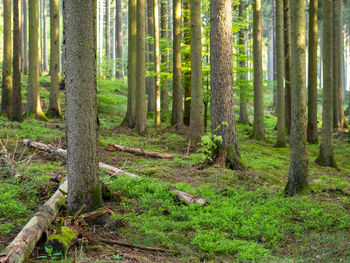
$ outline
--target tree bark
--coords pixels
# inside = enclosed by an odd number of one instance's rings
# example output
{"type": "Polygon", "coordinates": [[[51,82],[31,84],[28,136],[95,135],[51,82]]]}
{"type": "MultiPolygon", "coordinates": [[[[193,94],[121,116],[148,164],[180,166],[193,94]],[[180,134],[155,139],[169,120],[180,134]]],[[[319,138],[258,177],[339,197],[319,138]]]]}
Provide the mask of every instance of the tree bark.
{"type": "Polygon", "coordinates": [[[277,141],[275,146],[281,148],[286,146],[285,131],[285,103],[284,80],[284,46],[283,35],[284,37],[283,30],[283,0],[276,0],[276,29],[277,63],[277,70],[276,68],[277,74],[277,141]]]}
{"type": "Polygon", "coordinates": [[[137,67],[136,84],[137,82],[136,89],[136,128],[141,136],[146,132],[146,109],[145,86],[145,0],[137,0],[137,38],[136,36],[137,42],[137,67]]]}
{"type": "Polygon", "coordinates": [[[2,90],[1,113],[6,115],[10,118],[11,114],[12,104],[12,58],[11,35],[11,0],[4,0],[3,5],[4,10],[3,14],[4,18],[3,31],[4,35],[3,46],[3,60],[2,81],[2,90]]]}
{"type": "Polygon", "coordinates": [[[39,45],[38,47],[39,40],[38,21],[39,23],[38,10],[38,0],[29,0],[29,69],[28,84],[27,107],[27,115],[35,117],[41,119],[46,119],[46,117],[42,111],[40,99],[39,88],[39,45]]]}
{"type": "Polygon", "coordinates": [[[277,112],[277,106],[278,108],[277,102],[278,98],[277,97],[277,73],[278,69],[277,62],[277,36],[276,31],[277,33],[276,13],[276,0],[272,0],[272,7],[271,5],[272,11],[272,25],[273,29],[272,34],[273,47],[272,51],[273,59],[273,84],[272,82],[273,90],[273,106],[276,112],[277,112]]]}
{"type": "Polygon", "coordinates": [[[106,0],[106,5],[105,9],[106,15],[105,35],[106,43],[106,59],[109,61],[111,57],[110,56],[110,0],[106,0]]]}
{"type": "Polygon", "coordinates": [[[98,168],[97,147],[98,134],[97,119],[97,102],[96,97],[97,93],[96,70],[96,0],[87,0],[83,1],[69,0],[65,0],[65,8],[64,12],[66,35],[66,119],[67,131],[68,159],[67,163],[68,181],[68,209],[75,211],[85,204],[90,211],[101,206],[102,202],[101,189],[97,172],[98,168]]]}
{"type": "MultiPolygon", "coordinates": [[[[148,96],[148,112],[153,113],[155,113],[156,109],[155,94],[155,78],[153,77],[147,77],[146,80],[146,88],[148,96]]],[[[147,0],[147,31],[148,37],[153,38],[155,37],[154,30],[155,29],[154,22],[154,5],[153,0],[147,0]]],[[[154,52],[155,48],[154,47],[154,43],[151,42],[153,41],[148,41],[147,45],[148,53],[147,57],[148,65],[148,69],[151,73],[155,71],[154,64],[155,63],[154,52]]]]}
{"type": "Polygon", "coordinates": [[[182,83],[181,60],[181,0],[174,0],[173,5],[173,90],[172,111],[172,115],[171,124],[175,126],[175,127],[183,125],[182,114],[182,83]]]}
{"type": "Polygon", "coordinates": [[[161,98],[160,67],[160,49],[159,36],[160,38],[159,29],[159,0],[153,0],[154,4],[154,12],[153,10],[154,18],[154,54],[155,62],[154,66],[155,70],[155,102],[156,106],[155,119],[155,126],[159,129],[161,125],[161,98]]]}
{"type": "Polygon", "coordinates": [[[116,26],[116,48],[117,66],[116,77],[122,79],[124,78],[124,73],[123,54],[123,34],[122,23],[123,25],[122,18],[122,12],[121,1],[123,0],[116,0],[116,22],[115,20],[116,26]]]}
{"type": "Polygon", "coordinates": [[[265,136],[264,125],[264,108],[263,95],[263,91],[262,60],[262,23],[261,4],[261,0],[254,0],[253,7],[253,41],[254,63],[254,116],[253,133],[253,137],[258,140],[263,140],[265,136]]]}
{"type": "Polygon", "coordinates": [[[11,120],[16,121],[22,121],[22,105],[21,82],[21,25],[20,16],[21,4],[21,0],[13,0],[13,27],[14,25],[13,32],[13,95],[11,115],[11,120]]]}
{"type": "Polygon", "coordinates": [[[333,82],[333,36],[333,5],[332,0],[322,0],[323,18],[323,64],[323,111],[321,140],[320,153],[317,162],[325,166],[337,167],[333,151],[333,116],[333,99],[334,95],[333,82]]]}
{"type": "Polygon", "coordinates": [[[233,80],[232,65],[232,9],[230,0],[219,0],[210,2],[210,19],[211,23],[210,34],[210,44],[211,84],[211,130],[213,134],[222,138],[222,143],[218,143],[215,155],[216,163],[221,166],[233,169],[242,169],[243,167],[239,154],[238,147],[233,106],[233,89],[232,84],[233,80]]]}
{"type": "MultiPolygon", "coordinates": [[[[161,80],[161,121],[165,121],[168,111],[169,113],[168,90],[168,80],[161,80]]],[[[166,41],[168,37],[168,5],[167,0],[161,0],[161,37],[162,41],[166,41]]],[[[166,68],[168,63],[168,55],[169,57],[167,50],[161,50],[161,60],[162,66],[166,68]]]]}
{"type": "Polygon", "coordinates": [[[28,20],[27,13],[27,0],[22,0],[23,19],[22,29],[23,35],[22,43],[24,44],[22,45],[23,51],[23,57],[22,72],[25,74],[29,73],[28,72],[28,59],[27,40],[27,18],[28,20]]]}
{"type": "Polygon", "coordinates": [[[307,137],[307,141],[312,144],[317,144],[318,142],[317,114],[317,62],[318,24],[318,0],[311,0],[309,6],[309,43],[308,68],[309,66],[308,73],[308,120],[307,137]]]}
{"type": "Polygon", "coordinates": [[[61,110],[59,96],[59,70],[58,66],[59,58],[59,0],[50,0],[50,71],[51,81],[50,86],[49,107],[47,115],[53,118],[61,117],[61,110]]]}
{"type": "Polygon", "coordinates": [[[286,129],[289,134],[291,130],[291,58],[291,27],[290,0],[284,0],[283,7],[284,5],[284,46],[285,66],[284,64],[285,70],[285,113],[286,129]]]}
{"type": "Polygon", "coordinates": [[[201,137],[204,133],[204,125],[203,102],[202,73],[202,54],[201,31],[201,0],[191,0],[190,10],[191,12],[190,18],[191,28],[191,92],[190,123],[189,132],[189,136],[193,142],[200,142],[201,137]]]}
{"type": "Polygon", "coordinates": [[[298,193],[302,194],[308,192],[308,157],[306,144],[307,136],[306,130],[307,126],[306,121],[306,60],[305,56],[306,52],[305,33],[305,0],[291,0],[291,11],[292,19],[291,23],[292,47],[292,105],[290,144],[290,165],[288,182],[285,189],[287,196],[293,196],[298,193]]]}
{"type": "Polygon", "coordinates": [[[47,5],[46,0],[42,0],[43,2],[42,10],[43,20],[43,70],[46,71],[48,70],[48,64],[47,47],[47,39],[46,22],[46,3],[47,5]]]}
{"type": "Polygon", "coordinates": [[[186,66],[186,70],[184,70],[183,82],[184,92],[184,111],[183,122],[186,126],[190,126],[191,103],[191,54],[189,50],[191,50],[191,19],[190,14],[191,0],[183,0],[183,7],[184,11],[183,18],[184,27],[183,31],[184,39],[184,45],[188,47],[186,52],[183,57],[185,66],[186,66]]]}

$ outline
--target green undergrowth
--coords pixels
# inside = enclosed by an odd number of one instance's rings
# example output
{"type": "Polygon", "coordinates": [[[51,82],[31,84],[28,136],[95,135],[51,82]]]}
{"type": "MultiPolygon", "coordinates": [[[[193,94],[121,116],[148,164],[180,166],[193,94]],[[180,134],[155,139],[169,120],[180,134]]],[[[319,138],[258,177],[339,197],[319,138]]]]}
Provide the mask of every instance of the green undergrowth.
{"type": "Polygon", "coordinates": [[[279,255],[280,248],[284,246],[287,240],[292,239],[296,242],[302,244],[313,230],[325,234],[340,231],[348,231],[350,226],[350,217],[346,210],[340,205],[319,201],[315,198],[306,196],[291,198],[285,198],[281,191],[274,192],[265,187],[253,191],[249,191],[239,187],[228,188],[219,192],[210,185],[203,185],[196,189],[184,183],[175,185],[178,189],[187,191],[201,196],[210,202],[207,206],[203,207],[196,205],[185,206],[174,197],[168,190],[168,185],[160,181],[148,179],[135,180],[121,177],[114,179],[110,189],[122,192],[124,200],[122,204],[125,210],[126,216],[118,215],[129,222],[130,227],[122,230],[136,243],[143,243],[148,245],[169,247],[181,251],[189,257],[192,253],[203,259],[209,259],[231,257],[239,262],[256,261],[279,255]]]}

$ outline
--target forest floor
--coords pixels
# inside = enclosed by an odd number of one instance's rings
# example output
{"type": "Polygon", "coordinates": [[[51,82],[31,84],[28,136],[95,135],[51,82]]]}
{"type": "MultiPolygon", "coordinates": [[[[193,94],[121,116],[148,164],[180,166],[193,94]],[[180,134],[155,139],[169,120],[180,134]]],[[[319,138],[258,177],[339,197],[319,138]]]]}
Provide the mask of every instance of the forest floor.
{"type": "MultiPolygon", "coordinates": [[[[185,128],[178,132],[165,123],[160,130],[153,129],[153,119],[148,120],[149,129],[145,136],[139,136],[136,132],[120,126],[126,110],[126,90],[123,83],[118,81],[99,80],[98,96],[100,128],[99,135],[99,155],[100,161],[139,175],[142,179],[137,180],[124,177],[112,177],[102,171],[100,175],[102,181],[109,183],[109,187],[119,197],[105,202],[105,206],[115,211],[107,225],[90,227],[89,236],[121,240],[145,246],[168,248],[175,251],[171,253],[151,252],[112,245],[93,245],[83,240],[69,250],[67,259],[60,260],[58,255],[52,255],[43,244],[38,245],[28,262],[350,262],[350,143],[349,130],[335,134],[335,154],[340,170],[320,166],[315,163],[320,145],[308,145],[310,176],[310,194],[286,199],[282,193],[288,177],[289,161],[289,148],[274,148],[276,117],[267,112],[265,119],[267,137],[264,142],[248,139],[253,127],[237,124],[240,153],[248,170],[239,172],[206,165],[205,151],[210,143],[208,135],[201,145],[189,145],[185,128]],[[120,152],[107,151],[108,144],[116,144],[172,154],[176,157],[170,160],[157,159],[120,152]],[[206,198],[210,202],[205,206],[194,205],[186,206],[167,190],[169,186],[206,198]]],[[[65,137],[65,125],[63,120],[51,120],[46,123],[28,118],[22,123],[13,123],[2,117],[0,121],[0,139],[14,156],[16,170],[22,176],[18,179],[9,176],[4,166],[0,171],[0,251],[4,248],[17,234],[35,212],[56,190],[59,182],[66,174],[66,159],[26,148],[21,144],[24,138],[66,148],[65,137]]],[[[48,104],[48,88],[41,88],[44,109],[48,104]]],[[[266,109],[271,101],[271,96],[266,95],[266,109]]],[[[49,80],[42,76],[41,81],[43,87],[49,80]]],[[[64,93],[62,92],[62,104],[64,104],[64,93]]]]}

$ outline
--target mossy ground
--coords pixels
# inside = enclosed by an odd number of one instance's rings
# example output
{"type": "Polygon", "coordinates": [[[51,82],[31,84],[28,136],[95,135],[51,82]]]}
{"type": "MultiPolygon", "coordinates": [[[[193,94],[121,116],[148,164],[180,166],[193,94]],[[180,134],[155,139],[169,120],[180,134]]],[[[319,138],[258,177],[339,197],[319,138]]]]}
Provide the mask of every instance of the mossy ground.
{"type": "MultiPolygon", "coordinates": [[[[154,121],[149,117],[147,134],[141,137],[134,131],[120,126],[126,110],[126,88],[124,82],[115,80],[98,80],[98,105],[100,125],[99,140],[99,157],[101,161],[139,175],[144,179],[135,181],[124,177],[112,178],[101,172],[101,180],[111,183],[110,189],[120,194],[118,201],[106,204],[117,212],[112,216],[113,222],[119,222],[113,229],[120,239],[148,246],[165,246],[181,252],[174,255],[153,255],[149,253],[120,248],[113,250],[106,248],[96,250],[97,246],[83,246],[78,252],[88,262],[116,262],[127,258],[123,252],[146,259],[152,262],[325,262],[350,261],[350,157],[350,138],[346,130],[334,142],[335,157],[340,170],[320,166],[315,163],[319,153],[319,145],[308,145],[310,176],[310,195],[285,198],[283,192],[288,177],[289,163],[289,145],[285,148],[276,148],[275,116],[266,110],[265,120],[266,136],[264,141],[249,140],[252,126],[237,124],[241,158],[247,169],[243,171],[234,171],[203,164],[204,154],[197,151],[199,146],[189,144],[185,129],[176,132],[165,122],[159,131],[153,127],[154,121]],[[124,153],[109,152],[105,148],[110,143],[175,154],[174,160],[161,160],[124,153]],[[210,200],[210,204],[205,207],[183,205],[167,190],[170,185],[210,200]]],[[[51,195],[57,183],[52,178],[66,174],[65,160],[43,153],[27,149],[21,159],[31,161],[19,163],[15,166],[24,177],[19,181],[7,176],[4,167],[0,174],[0,249],[7,245],[32,215],[38,206],[51,195]]],[[[27,118],[23,123],[11,123],[5,118],[0,118],[0,137],[3,142],[9,137],[8,151],[17,152],[15,159],[19,160],[24,147],[20,143],[26,138],[65,147],[65,126],[62,119],[44,122],[27,118]]],[[[41,88],[43,111],[47,110],[48,89],[41,88]]],[[[267,95],[265,99],[269,104],[271,96],[267,95]]],[[[64,92],[60,101],[64,102],[64,92]]],[[[45,76],[41,81],[48,81],[45,76]]]]}

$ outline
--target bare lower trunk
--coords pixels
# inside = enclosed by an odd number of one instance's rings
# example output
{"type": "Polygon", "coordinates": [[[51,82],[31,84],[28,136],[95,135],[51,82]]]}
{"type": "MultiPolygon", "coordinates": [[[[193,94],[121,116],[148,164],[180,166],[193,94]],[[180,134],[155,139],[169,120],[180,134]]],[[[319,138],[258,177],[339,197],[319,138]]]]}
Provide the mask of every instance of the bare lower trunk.
{"type": "MultiPolygon", "coordinates": [[[[146,91],[148,95],[148,112],[150,112],[154,113],[156,110],[155,105],[156,107],[155,96],[155,78],[153,77],[147,77],[146,80],[146,91]]],[[[154,14],[154,7],[153,0],[147,0],[147,31],[148,37],[153,38],[154,38],[154,14]]],[[[155,68],[154,67],[155,58],[154,57],[154,44],[152,41],[148,41],[147,46],[147,55],[148,69],[150,72],[154,72],[155,68]]]]}
{"type": "MultiPolygon", "coordinates": [[[[122,9],[121,4],[122,0],[116,0],[116,22],[115,20],[116,26],[116,48],[117,66],[116,77],[119,78],[123,79],[124,78],[124,74],[123,53],[123,42],[122,15],[122,9]]],[[[136,13],[135,15],[135,20],[136,18],[136,13]]],[[[135,21],[132,23],[136,23],[135,21]]],[[[134,12],[136,12],[135,9],[134,12]]]]}
{"type": "Polygon", "coordinates": [[[155,126],[160,129],[161,123],[161,93],[160,72],[160,48],[159,37],[160,37],[159,30],[159,0],[153,0],[154,2],[154,13],[153,11],[154,17],[154,44],[155,72],[155,81],[154,79],[155,85],[155,104],[156,108],[155,117],[155,126]]]}
{"type": "Polygon", "coordinates": [[[285,114],[286,128],[288,133],[290,133],[291,127],[291,33],[290,0],[284,0],[283,4],[284,8],[284,45],[285,67],[285,114]]]}
{"type": "Polygon", "coordinates": [[[27,40],[27,19],[28,21],[27,12],[27,0],[22,0],[23,20],[23,24],[22,28],[23,34],[23,46],[22,44],[23,52],[23,61],[22,70],[24,74],[27,74],[28,72],[28,59],[27,40]]]}
{"type": "Polygon", "coordinates": [[[106,8],[105,6],[106,14],[106,23],[105,27],[106,51],[106,58],[109,62],[110,58],[110,0],[106,0],[106,8]]]}
{"type": "MultiPolygon", "coordinates": [[[[168,6],[167,1],[169,0],[161,0],[161,37],[162,41],[166,41],[168,37],[168,6]]],[[[161,80],[161,118],[163,122],[166,118],[167,114],[169,110],[168,93],[168,80],[161,80]]],[[[169,57],[167,50],[161,50],[161,61],[162,65],[165,65],[162,67],[167,67],[168,61],[168,55],[169,57]]]]}
{"type": "Polygon", "coordinates": [[[191,45],[191,25],[190,10],[191,0],[183,0],[183,4],[184,16],[183,20],[184,26],[183,34],[184,36],[184,45],[188,46],[187,52],[183,55],[184,63],[187,68],[183,75],[184,98],[184,110],[183,123],[187,126],[189,126],[190,122],[191,106],[191,53],[189,52],[191,45]]]}

